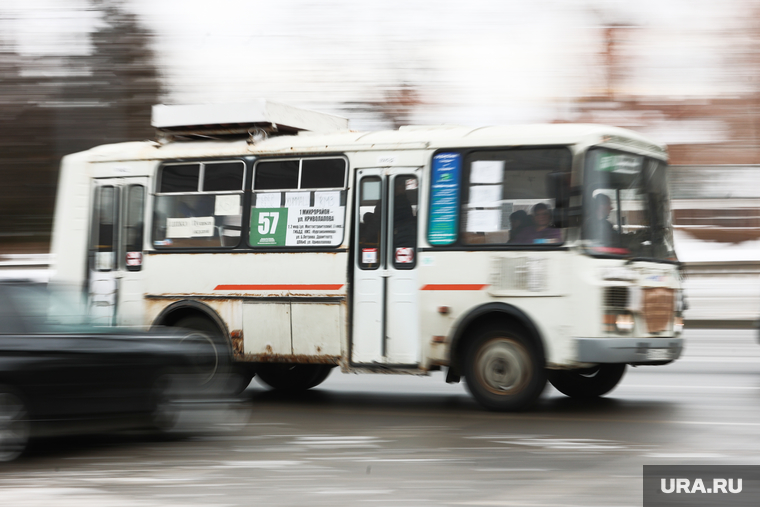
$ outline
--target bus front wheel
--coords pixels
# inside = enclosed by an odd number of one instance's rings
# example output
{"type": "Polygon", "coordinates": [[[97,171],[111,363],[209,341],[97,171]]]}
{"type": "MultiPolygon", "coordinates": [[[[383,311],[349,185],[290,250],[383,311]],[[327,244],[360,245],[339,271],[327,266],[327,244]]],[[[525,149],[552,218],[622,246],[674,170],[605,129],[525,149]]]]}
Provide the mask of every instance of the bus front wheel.
{"type": "Polygon", "coordinates": [[[570,397],[586,399],[599,397],[609,392],[619,383],[623,376],[626,368],[626,364],[600,364],[592,368],[580,370],[549,370],[548,375],[549,382],[560,392],[570,397]]]}
{"type": "Polygon", "coordinates": [[[487,409],[497,411],[516,411],[526,408],[540,396],[546,384],[546,378],[542,359],[535,343],[522,333],[503,325],[490,325],[480,330],[468,348],[465,364],[465,378],[467,387],[475,399],[487,409]]]}
{"type": "Polygon", "coordinates": [[[256,369],[256,374],[259,380],[275,390],[290,392],[304,391],[317,386],[323,382],[328,376],[332,369],[332,365],[312,364],[290,364],[260,363],[256,369]]]}

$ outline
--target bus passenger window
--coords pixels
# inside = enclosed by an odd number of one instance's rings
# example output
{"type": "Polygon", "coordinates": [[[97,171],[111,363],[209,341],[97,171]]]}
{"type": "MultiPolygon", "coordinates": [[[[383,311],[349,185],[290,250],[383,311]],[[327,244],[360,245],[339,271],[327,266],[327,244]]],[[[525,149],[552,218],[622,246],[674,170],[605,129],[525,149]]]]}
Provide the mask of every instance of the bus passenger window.
{"type": "Polygon", "coordinates": [[[189,192],[198,192],[199,184],[200,164],[179,164],[175,165],[168,165],[163,168],[161,172],[160,193],[166,193],[189,192]]]}
{"type": "Polygon", "coordinates": [[[294,189],[298,188],[299,164],[299,160],[287,160],[285,161],[277,161],[259,162],[255,168],[255,173],[254,190],[271,190],[294,189]]]}
{"type": "Polygon", "coordinates": [[[377,269],[381,261],[381,229],[383,208],[381,195],[382,183],[379,177],[367,177],[362,180],[360,188],[359,223],[359,266],[363,269],[377,269]]]}
{"type": "Polygon", "coordinates": [[[308,248],[333,248],[341,245],[344,237],[344,224],[346,204],[346,175],[347,163],[344,158],[333,157],[329,158],[307,158],[258,161],[254,167],[254,178],[249,237],[249,245],[255,248],[285,247],[308,248]]]}
{"type": "Polygon", "coordinates": [[[204,165],[204,173],[202,190],[205,192],[230,191],[240,191],[243,187],[244,165],[239,162],[223,162],[221,163],[208,163],[204,165]]]}
{"type": "Polygon", "coordinates": [[[345,185],[346,167],[346,163],[344,159],[303,159],[302,166],[300,188],[306,189],[311,188],[343,188],[345,185]]]}
{"type": "Polygon", "coordinates": [[[555,203],[547,184],[551,174],[570,172],[571,154],[567,148],[557,147],[472,152],[467,158],[465,187],[466,197],[462,205],[461,236],[465,244],[504,245],[513,246],[549,246],[563,244],[565,232],[554,224],[555,203]]]}
{"type": "Polygon", "coordinates": [[[211,160],[192,164],[168,163],[159,169],[160,185],[154,201],[152,243],[155,248],[214,248],[235,247],[240,243],[241,233],[245,163],[240,160],[211,160]]]}

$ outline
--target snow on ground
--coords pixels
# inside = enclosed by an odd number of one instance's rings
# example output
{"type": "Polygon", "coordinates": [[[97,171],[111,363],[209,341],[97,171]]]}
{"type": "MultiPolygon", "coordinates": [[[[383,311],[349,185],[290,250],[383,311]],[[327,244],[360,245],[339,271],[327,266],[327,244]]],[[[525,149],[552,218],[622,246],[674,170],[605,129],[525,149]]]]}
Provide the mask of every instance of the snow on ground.
{"type": "Polygon", "coordinates": [[[760,240],[748,241],[736,244],[699,240],[680,230],[674,230],[674,237],[676,252],[680,261],[685,263],[702,262],[735,262],[760,261],[760,240]]]}

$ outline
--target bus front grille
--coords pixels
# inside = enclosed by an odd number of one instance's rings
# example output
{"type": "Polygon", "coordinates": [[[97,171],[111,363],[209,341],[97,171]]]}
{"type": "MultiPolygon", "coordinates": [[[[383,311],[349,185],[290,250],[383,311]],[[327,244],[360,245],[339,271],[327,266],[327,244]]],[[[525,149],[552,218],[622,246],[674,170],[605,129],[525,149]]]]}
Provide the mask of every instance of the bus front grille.
{"type": "Polygon", "coordinates": [[[629,302],[629,289],[626,287],[608,287],[605,289],[604,300],[604,306],[609,309],[613,309],[624,310],[628,308],[629,302]]]}

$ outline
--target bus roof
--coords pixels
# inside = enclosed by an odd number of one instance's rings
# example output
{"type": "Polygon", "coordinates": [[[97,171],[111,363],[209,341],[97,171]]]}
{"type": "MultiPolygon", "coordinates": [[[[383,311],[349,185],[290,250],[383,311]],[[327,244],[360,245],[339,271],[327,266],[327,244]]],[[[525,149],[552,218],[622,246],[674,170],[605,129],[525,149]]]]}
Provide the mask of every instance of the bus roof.
{"type": "Polygon", "coordinates": [[[590,145],[603,144],[666,158],[666,147],[634,131],[610,126],[591,124],[531,124],[527,125],[474,127],[447,125],[401,127],[397,130],[366,132],[344,130],[331,133],[300,132],[296,135],[283,135],[255,141],[237,140],[209,140],[175,141],[165,143],[151,142],[134,142],[100,146],[89,150],[87,158],[96,162],[135,160],[155,160],[179,158],[229,156],[327,153],[374,150],[437,149],[468,147],[557,145],[590,145]]]}
{"type": "Polygon", "coordinates": [[[290,133],[304,130],[325,133],[347,129],[349,120],[337,116],[304,109],[262,99],[242,104],[163,105],[153,105],[151,125],[162,131],[171,132],[179,132],[183,134],[203,134],[209,132],[235,132],[256,127],[272,128],[290,133]]]}

